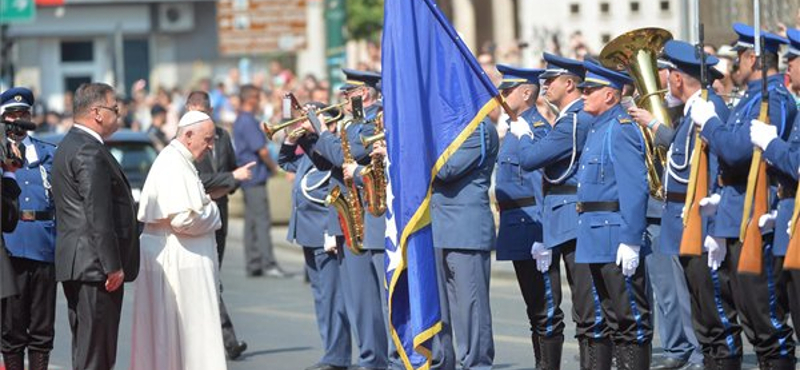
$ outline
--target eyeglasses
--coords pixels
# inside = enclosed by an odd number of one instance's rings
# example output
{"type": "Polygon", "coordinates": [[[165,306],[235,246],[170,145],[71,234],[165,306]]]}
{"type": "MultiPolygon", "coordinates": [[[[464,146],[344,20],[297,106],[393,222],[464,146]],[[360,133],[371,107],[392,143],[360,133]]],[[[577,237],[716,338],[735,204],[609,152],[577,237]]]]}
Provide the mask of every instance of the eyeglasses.
{"type": "Polygon", "coordinates": [[[99,105],[95,107],[97,108],[101,108],[106,109],[115,113],[115,115],[119,115],[119,106],[117,105],[110,107],[99,105]]]}
{"type": "Polygon", "coordinates": [[[592,87],[586,87],[582,89],[582,94],[585,95],[590,95],[595,92],[598,91],[604,87],[601,86],[596,86],[592,87]]]}

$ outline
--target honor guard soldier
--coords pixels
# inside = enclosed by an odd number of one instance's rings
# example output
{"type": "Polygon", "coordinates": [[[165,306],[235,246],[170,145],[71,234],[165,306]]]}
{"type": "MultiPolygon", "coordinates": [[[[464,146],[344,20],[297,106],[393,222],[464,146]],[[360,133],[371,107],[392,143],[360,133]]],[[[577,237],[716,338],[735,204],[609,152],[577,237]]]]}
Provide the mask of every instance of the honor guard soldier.
{"type": "MultiPolygon", "coordinates": [[[[4,234],[5,245],[10,257],[20,295],[5,298],[2,303],[2,349],[6,370],[23,370],[24,352],[27,347],[30,369],[47,370],[49,354],[53,347],[56,294],[56,286],[54,266],[55,248],[55,208],[51,193],[50,177],[55,146],[28,136],[26,131],[13,125],[6,125],[6,134],[9,140],[18,147],[24,166],[15,172],[22,191],[19,197],[19,221],[14,232],[4,234]]],[[[12,88],[0,95],[0,116],[4,120],[13,121],[17,120],[30,121],[31,117],[30,109],[34,102],[33,92],[25,88],[12,88]]]]}
{"type": "MultiPolygon", "coordinates": [[[[777,179],[778,185],[777,194],[778,200],[774,218],[774,229],[773,252],[781,251],[781,254],[776,253],[775,264],[783,267],[790,235],[788,230],[795,206],[797,187],[797,179],[800,166],[800,114],[795,117],[789,136],[784,139],[778,137],[778,127],[773,125],[767,125],[759,121],[752,121],[750,131],[751,142],[762,149],[765,160],[775,171],[772,176],[777,179]]],[[[793,323],[800,323],[800,270],[794,269],[785,269],[780,276],[776,278],[775,289],[781,289],[782,298],[787,299],[793,323]]],[[[793,90],[800,88],[800,30],[794,29],[789,29],[786,34],[790,42],[789,50],[786,54],[789,66],[788,70],[793,90]]],[[[796,227],[793,232],[798,233],[796,227]]]]}
{"type": "MultiPolygon", "coordinates": [[[[502,140],[498,154],[495,181],[495,198],[500,212],[496,251],[496,260],[511,260],[513,265],[525,304],[530,326],[535,359],[535,369],[559,369],[563,337],[563,313],[560,308],[561,294],[559,280],[559,268],[548,270],[554,254],[542,244],[542,221],[541,210],[543,201],[541,172],[522,170],[519,161],[519,138],[514,135],[506,135],[502,140]],[[537,271],[537,261],[531,253],[542,254],[542,265],[537,271]]],[[[539,114],[536,104],[539,94],[539,77],[544,69],[526,69],[497,64],[497,69],[502,75],[502,82],[498,87],[511,111],[518,117],[516,121],[508,121],[512,132],[521,130],[533,134],[533,141],[537,141],[546,135],[551,125],[539,114]]],[[[558,261],[557,250],[554,257],[558,261]]]]}
{"type": "MultiPolygon", "coordinates": [[[[317,323],[323,347],[323,355],[318,364],[308,368],[316,370],[345,370],[350,365],[351,347],[350,325],[345,308],[345,300],[340,288],[343,280],[340,276],[337,255],[336,244],[326,243],[329,210],[325,203],[325,199],[330,189],[330,171],[320,171],[315,168],[310,158],[301,151],[293,140],[287,139],[281,147],[278,162],[282,169],[295,174],[292,195],[293,206],[288,228],[287,240],[303,247],[306,268],[313,293],[317,323]]],[[[325,121],[327,128],[335,128],[337,120],[333,118],[336,114],[329,111],[318,115],[320,121],[325,121]]],[[[325,108],[322,103],[310,103],[317,109],[325,108]]]]}
{"type": "MultiPolygon", "coordinates": [[[[670,40],[665,45],[663,55],[668,73],[668,84],[671,95],[680,100],[683,107],[683,115],[671,129],[656,122],[652,124],[656,130],[655,137],[661,138],[668,143],[668,149],[664,185],[666,200],[661,222],[662,232],[660,238],[659,253],[673,259],[678,258],[683,232],[683,213],[691,169],[690,158],[695,146],[693,124],[690,113],[694,103],[702,99],[701,94],[703,87],[708,91],[707,100],[712,102],[718,116],[727,119],[729,112],[724,100],[710,88],[701,84],[701,62],[695,46],[682,41],[670,40]]],[[[702,348],[706,369],[727,368],[738,365],[738,359],[741,355],[741,328],[738,323],[730,285],[719,283],[731,280],[729,276],[732,272],[726,263],[714,269],[708,262],[708,252],[696,257],[688,256],[680,258],[681,265],[674,268],[680,280],[673,284],[673,293],[667,297],[671,305],[682,305],[688,284],[694,324],[694,332],[702,348]]],[[[712,80],[722,75],[713,67],[719,62],[714,56],[705,56],[709,87],[712,80]]],[[[709,166],[707,178],[714,179],[716,175],[715,166],[709,166]]],[[[675,330],[682,322],[673,322],[670,328],[664,327],[662,319],[662,330],[675,330]]],[[[654,285],[665,285],[664,279],[653,281],[654,285]]],[[[712,192],[715,185],[711,180],[708,191],[712,192]]]]}
{"type": "MultiPolygon", "coordinates": [[[[455,364],[440,363],[440,369],[491,369],[494,359],[494,351],[489,294],[491,251],[495,246],[496,230],[488,192],[498,152],[499,138],[494,124],[486,117],[474,130],[434,176],[430,210],[432,230],[436,259],[443,330],[437,335],[445,359],[453,358],[452,334],[459,341],[455,347],[455,364]]],[[[437,342],[434,340],[434,359],[437,359],[437,342]]]]}
{"type": "MultiPolygon", "coordinates": [[[[789,124],[794,120],[796,109],[793,99],[783,84],[784,76],[778,72],[778,48],[787,41],[781,37],[765,32],[760,33],[765,41],[764,59],[757,60],[754,51],[754,28],[738,23],[732,26],[740,38],[735,46],[739,68],[734,77],[736,84],[747,87],[745,94],[732,111],[726,123],[718,117],[713,103],[702,101],[694,102],[691,112],[692,119],[700,130],[702,138],[708,143],[710,151],[718,156],[720,190],[702,202],[705,206],[703,212],[715,215],[704,244],[709,251],[710,262],[716,265],[723,265],[727,253],[730,269],[738,266],[742,246],[739,237],[753,147],[749,136],[751,121],[759,116],[762,93],[762,78],[767,79],[770,122],[777,127],[781,137],[788,137],[790,130],[789,124]],[[762,60],[766,60],[767,76],[762,76],[761,67],[762,60]]],[[[742,319],[744,330],[758,357],[761,368],[793,368],[795,363],[793,332],[786,319],[788,308],[784,294],[776,284],[781,273],[781,264],[776,263],[776,257],[784,256],[785,250],[776,249],[768,237],[763,249],[762,273],[758,275],[737,273],[730,275],[736,308],[742,319]]]]}
{"type": "MultiPolygon", "coordinates": [[[[384,261],[384,234],[385,222],[383,218],[370,220],[369,216],[365,216],[363,254],[357,255],[348,248],[341,248],[340,253],[343,292],[350,325],[355,330],[359,352],[358,369],[384,369],[388,367],[389,344],[387,340],[387,325],[385,316],[384,261]]],[[[345,98],[351,101],[357,97],[362,99],[364,108],[364,119],[356,120],[346,123],[356,114],[353,109],[358,107],[348,106],[352,117],[345,117],[339,129],[345,131],[353,158],[358,164],[365,165],[370,162],[369,151],[361,142],[361,137],[373,135],[374,125],[365,122],[375,118],[379,110],[377,85],[380,80],[380,73],[343,69],[346,76],[346,82],[342,87],[345,98]]],[[[340,135],[329,132],[315,133],[312,125],[306,119],[301,126],[309,133],[298,139],[298,143],[306,153],[311,153],[311,159],[317,169],[322,171],[331,170],[331,187],[338,185],[344,191],[349,191],[343,185],[345,163],[340,135]]],[[[335,208],[329,207],[328,233],[337,236],[341,243],[343,235],[335,208]]],[[[356,167],[351,167],[349,177],[354,174],[356,167]]]]}
{"type": "MultiPolygon", "coordinates": [[[[593,62],[584,62],[587,72],[584,82],[579,85],[583,93],[584,111],[595,117],[586,139],[579,163],[578,174],[577,208],[579,212],[576,263],[588,263],[608,328],[602,337],[613,340],[618,369],[649,369],[651,354],[652,326],[645,268],[639,261],[648,251],[645,234],[647,223],[646,216],[648,197],[647,170],[645,163],[645,146],[642,133],[620,104],[622,88],[627,84],[632,84],[632,80],[625,74],[605,68],[593,62]]],[[[596,369],[610,369],[611,360],[603,358],[607,362],[594,364],[596,369]]]]}
{"type": "MultiPolygon", "coordinates": [[[[537,142],[532,135],[521,135],[518,150],[521,169],[528,171],[543,168],[543,188],[544,198],[543,211],[544,247],[563,258],[572,295],[572,317],[576,324],[576,330],[580,351],[580,369],[594,369],[596,364],[611,360],[611,341],[600,336],[605,327],[588,265],[575,263],[576,232],[578,216],[575,206],[577,199],[577,166],[593,117],[583,111],[583,103],[578,85],[583,81],[586,72],[581,62],[546,53],[544,57],[548,67],[540,77],[544,82],[545,98],[559,109],[559,114],[550,132],[537,142]]],[[[555,263],[549,266],[547,275],[554,277],[553,286],[560,286],[560,264],[556,258],[555,263]]],[[[550,338],[547,346],[562,346],[563,342],[550,338]]]]}

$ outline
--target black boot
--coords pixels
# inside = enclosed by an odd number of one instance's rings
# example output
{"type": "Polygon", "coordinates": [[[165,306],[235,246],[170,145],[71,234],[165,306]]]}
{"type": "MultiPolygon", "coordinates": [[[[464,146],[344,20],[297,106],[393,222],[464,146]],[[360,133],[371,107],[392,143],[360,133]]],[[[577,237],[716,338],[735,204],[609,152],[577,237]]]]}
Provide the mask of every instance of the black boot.
{"type": "Polygon", "coordinates": [[[537,333],[532,333],[531,336],[535,359],[534,369],[536,370],[540,370],[541,368],[541,356],[540,341],[540,337],[537,333]]]}
{"type": "Polygon", "coordinates": [[[716,359],[705,355],[704,360],[704,368],[707,370],[741,370],[742,363],[742,359],[740,357],[732,358],[716,359]]]}
{"type": "Polygon", "coordinates": [[[611,370],[612,354],[612,344],[610,340],[606,339],[580,339],[580,356],[581,370],[611,370]]]}
{"type": "Polygon", "coordinates": [[[551,338],[543,337],[539,338],[541,350],[541,362],[537,369],[546,370],[560,370],[563,345],[564,339],[563,335],[549,337],[551,338]]]}
{"type": "Polygon", "coordinates": [[[6,370],[24,370],[24,352],[20,352],[16,353],[3,353],[3,360],[6,370]]]}
{"type": "Polygon", "coordinates": [[[795,370],[795,358],[778,358],[776,359],[771,359],[763,360],[759,359],[759,370],[795,370]]]}
{"type": "Polygon", "coordinates": [[[49,352],[43,352],[28,350],[29,364],[29,370],[47,370],[49,362],[49,352]]]}
{"type": "Polygon", "coordinates": [[[637,344],[623,343],[615,345],[615,349],[617,366],[617,370],[646,370],[650,368],[651,354],[651,344],[637,344]]]}

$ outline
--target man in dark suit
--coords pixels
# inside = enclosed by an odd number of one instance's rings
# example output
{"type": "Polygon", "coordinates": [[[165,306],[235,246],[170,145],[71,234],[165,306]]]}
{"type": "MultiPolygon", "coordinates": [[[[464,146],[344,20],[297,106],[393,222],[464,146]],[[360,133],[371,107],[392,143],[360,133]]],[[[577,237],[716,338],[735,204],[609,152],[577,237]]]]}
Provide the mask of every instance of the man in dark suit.
{"type": "MultiPolygon", "coordinates": [[[[195,165],[205,189],[216,203],[219,209],[222,222],[222,227],[215,232],[218,255],[218,261],[221,269],[225,249],[228,226],[228,195],[237,189],[241,181],[251,179],[251,168],[255,165],[254,161],[237,168],[235,154],[229,132],[216,125],[213,150],[199,161],[195,165]]],[[[220,294],[219,304],[223,336],[223,341],[228,359],[234,360],[240,357],[247,347],[247,343],[237,339],[233,325],[221,295],[220,294]]],[[[213,112],[208,93],[201,91],[193,91],[188,95],[185,107],[187,111],[198,110],[211,116],[213,112]]]]}
{"type": "Polygon", "coordinates": [[[117,337],[123,297],[123,282],[134,281],[139,269],[139,246],[135,208],[128,182],[118,163],[102,143],[119,128],[119,109],[112,86],[100,83],[88,83],[80,86],[74,94],[73,109],[75,124],[63,139],[54,156],[52,179],[53,194],[56,206],[57,232],[55,265],[57,281],[61,281],[68,302],[70,326],[73,334],[72,353],[73,369],[88,369],[107,370],[113,368],[116,360],[117,337]]]}

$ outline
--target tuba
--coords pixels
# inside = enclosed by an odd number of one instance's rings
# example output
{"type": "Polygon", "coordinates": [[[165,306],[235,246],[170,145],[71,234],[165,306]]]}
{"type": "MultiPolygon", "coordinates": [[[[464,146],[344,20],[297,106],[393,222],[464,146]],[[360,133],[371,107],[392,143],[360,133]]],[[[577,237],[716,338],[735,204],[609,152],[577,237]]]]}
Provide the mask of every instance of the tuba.
{"type": "MultiPolygon", "coordinates": [[[[362,253],[362,243],[364,236],[364,231],[363,208],[360,201],[358,191],[352,179],[345,179],[344,183],[346,191],[343,195],[341,189],[337,185],[332,189],[325,200],[326,205],[334,207],[337,211],[338,216],[347,246],[353,253],[358,255],[362,253]]],[[[344,124],[340,123],[339,132],[344,160],[344,164],[354,163],[355,161],[351,152],[346,129],[347,125],[353,121],[349,121],[344,124]]]]}
{"type": "MultiPolygon", "coordinates": [[[[386,211],[386,179],[383,158],[376,157],[372,157],[370,164],[361,171],[361,175],[363,179],[367,205],[367,211],[374,216],[382,216],[386,211]]],[[[383,112],[379,112],[374,121],[376,135],[361,138],[362,143],[366,147],[377,141],[382,140],[385,135],[383,125],[383,112]]]]}
{"type": "MultiPolygon", "coordinates": [[[[603,48],[599,58],[600,63],[605,67],[617,70],[626,70],[634,81],[634,84],[640,95],[636,105],[648,111],[662,124],[672,127],[671,120],[665,106],[663,95],[665,91],[660,84],[657,66],[657,57],[666,42],[673,38],[669,31],[658,28],[643,28],[628,32],[614,39],[603,48]]],[[[645,145],[645,159],[648,171],[648,182],[651,196],[662,201],[665,197],[660,173],[655,164],[656,160],[660,162],[662,169],[666,163],[666,148],[656,148],[653,142],[652,133],[645,129],[643,133],[645,145]]]]}

